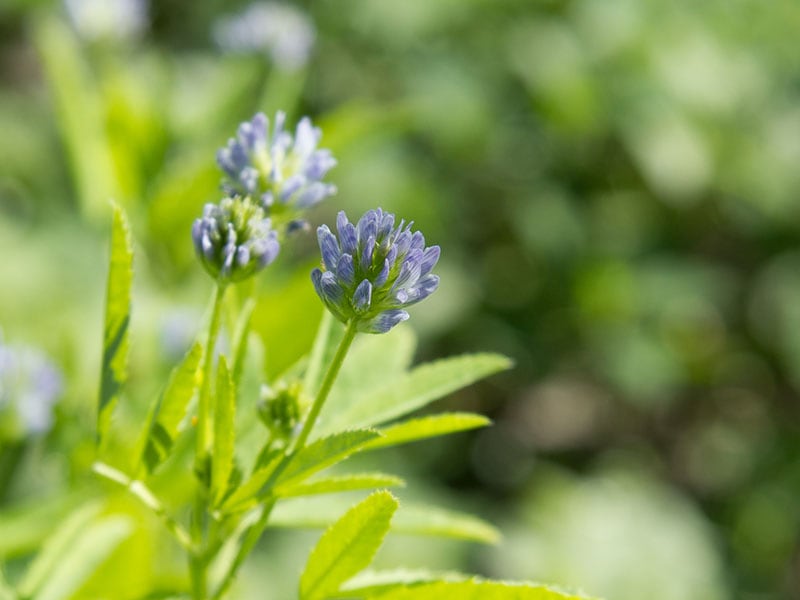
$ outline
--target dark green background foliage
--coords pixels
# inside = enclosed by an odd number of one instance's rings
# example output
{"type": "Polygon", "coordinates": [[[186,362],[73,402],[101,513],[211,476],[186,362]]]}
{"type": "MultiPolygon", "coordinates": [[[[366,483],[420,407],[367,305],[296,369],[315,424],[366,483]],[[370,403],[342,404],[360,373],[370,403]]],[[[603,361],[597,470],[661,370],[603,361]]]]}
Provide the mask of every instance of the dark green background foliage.
{"type": "MultiPolygon", "coordinates": [[[[145,403],[194,334],[208,298],[208,278],[194,259],[189,230],[204,203],[218,199],[214,150],[255,110],[312,116],[340,163],[328,176],[340,190],[311,215],[312,226],[331,221],[340,207],[353,218],[377,205],[410,219],[442,250],[440,291],[412,314],[410,324],[421,338],[418,360],[481,349],[511,355],[517,368],[444,401],[446,408],[483,411],[496,420],[495,427],[386,455],[427,495],[445,497],[498,523],[506,539],[497,549],[401,540],[381,551],[387,562],[425,566],[469,568],[492,576],[547,580],[617,599],[797,598],[800,381],[800,190],[800,5],[790,0],[575,0],[571,1],[489,0],[334,0],[301,3],[318,30],[309,65],[292,73],[276,69],[265,56],[223,54],[211,40],[212,24],[242,3],[151,0],[151,26],[137,40],[80,41],[58,5],[43,1],[3,0],[0,13],[0,320],[5,339],[40,344],[56,358],[68,376],[57,429],[27,453],[22,474],[6,499],[7,506],[51,497],[84,479],[91,457],[92,427],[109,217],[107,197],[126,206],[137,243],[131,395],[130,420],[140,419],[145,403]],[[171,346],[163,338],[182,324],[185,335],[171,346]]],[[[279,259],[263,276],[253,325],[265,341],[263,369],[275,376],[307,349],[322,311],[307,275],[316,258],[313,234],[286,243],[279,259]]],[[[263,551],[283,550],[267,570],[298,569],[308,544],[280,534],[263,551]]],[[[159,525],[126,546],[127,560],[152,561],[159,525]]],[[[0,557],[23,557],[27,548],[0,534],[0,557]]],[[[241,585],[257,590],[264,569],[252,568],[241,585]]],[[[167,560],[157,576],[173,577],[167,560]]],[[[13,521],[0,511],[0,529],[13,521]]]]}

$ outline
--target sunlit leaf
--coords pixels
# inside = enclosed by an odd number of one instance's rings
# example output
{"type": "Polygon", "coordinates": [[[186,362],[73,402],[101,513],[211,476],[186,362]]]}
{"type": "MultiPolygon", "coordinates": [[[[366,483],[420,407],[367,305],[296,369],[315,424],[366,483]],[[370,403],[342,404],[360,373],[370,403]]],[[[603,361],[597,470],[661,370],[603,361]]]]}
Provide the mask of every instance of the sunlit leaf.
{"type": "Polygon", "coordinates": [[[114,206],[113,215],[105,317],[103,351],[101,371],[100,394],[97,419],[97,432],[98,442],[102,441],[110,425],[112,412],[118,400],[122,386],[126,379],[129,341],[130,303],[133,272],[132,267],[133,255],[131,238],[126,218],[121,208],[114,206]]]}
{"type": "Polygon", "coordinates": [[[363,473],[361,474],[343,475],[317,479],[315,481],[284,485],[276,488],[275,495],[281,497],[294,497],[315,495],[375,488],[405,486],[404,480],[396,476],[380,473],[363,473]]]}
{"type": "Polygon", "coordinates": [[[433,401],[494,373],[510,368],[512,364],[509,359],[501,355],[487,353],[466,355],[440,360],[418,366],[405,375],[368,394],[354,398],[345,406],[326,405],[320,418],[321,428],[325,432],[346,427],[363,427],[385,422],[411,412],[433,401]]]}
{"type": "Polygon", "coordinates": [[[21,596],[34,598],[36,600],[58,600],[71,597],[74,593],[92,574],[95,570],[131,532],[133,525],[127,518],[117,516],[97,518],[100,508],[98,504],[90,504],[85,506],[63,523],[48,540],[29,568],[18,589],[21,596]]]}
{"type": "Polygon", "coordinates": [[[588,600],[589,596],[580,596],[560,591],[544,585],[495,581],[487,581],[474,578],[466,581],[456,582],[452,581],[430,582],[400,586],[381,593],[370,595],[369,599],[380,600],[539,600],[588,600]]]}
{"type": "Polygon", "coordinates": [[[487,426],[492,422],[485,416],[469,413],[444,413],[410,420],[379,430],[384,436],[369,443],[365,449],[369,450],[398,445],[414,441],[477,428],[487,426]]]}
{"type": "Polygon", "coordinates": [[[315,600],[325,598],[331,593],[336,591],[342,583],[370,564],[375,553],[389,529],[391,519],[398,506],[397,500],[387,491],[374,493],[351,509],[324,533],[312,552],[300,581],[300,600],[315,600]]]}
{"type": "Polygon", "coordinates": [[[348,430],[321,439],[300,450],[277,480],[275,484],[283,484],[298,481],[308,477],[345,459],[364,448],[371,441],[380,437],[380,433],[374,430],[364,429],[362,430],[348,430]]]}
{"type": "Polygon", "coordinates": [[[235,426],[236,392],[227,363],[225,356],[220,356],[219,363],[217,381],[216,408],[214,414],[214,451],[212,461],[212,487],[219,499],[225,494],[233,467],[235,446],[235,426]]]}
{"type": "Polygon", "coordinates": [[[203,353],[202,343],[196,342],[181,362],[172,372],[158,403],[152,407],[139,447],[142,449],[137,454],[150,473],[167,457],[173,445],[180,424],[185,417],[188,406],[198,387],[200,374],[199,369],[203,353]]]}

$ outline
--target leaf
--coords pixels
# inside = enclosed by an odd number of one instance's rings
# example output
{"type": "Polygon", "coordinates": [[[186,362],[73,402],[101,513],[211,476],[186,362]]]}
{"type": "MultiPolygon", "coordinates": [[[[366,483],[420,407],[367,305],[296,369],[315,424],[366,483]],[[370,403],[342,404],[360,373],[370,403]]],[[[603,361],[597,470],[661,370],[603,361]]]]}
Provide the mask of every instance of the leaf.
{"type": "Polygon", "coordinates": [[[479,518],[472,515],[438,507],[420,504],[404,504],[402,511],[398,512],[393,528],[395,532],[416,535],[424,535],[439,536],[491,544],[496,544],[501,538],[500,532],[493,526],[479,518]]]}
{"type": "Polygon", "coordinates": [[[86,505],[67,519],[46,542],[41,552],[37,555],[19,586],[19,594],[24,597],[32,597],[36,600],[57,600],[71,596],[132,530],[132,524],[127,518],[115,516],[97,519],[100,508],[97,503],[86,505]]]}
{"type": "Polygon", "coordinates": [[[322,478],[315,481],[284,485],[276,488],[275,495],[283,498],[324,494],[386,487],[405,486],[405,481],[399,477],[381,473],[365,473],[322,478]]]}
{"type": "Polygon", "coordinates": [[[98,408],[97,437],[99,443],[103,440],[109,428],[113,409],[118,400],[121,388],[127,376],[127,363],[129,340],[130,305],[133,255],[130,234],[126,218],[121,208],[115,205],[113,211],[111,242],[105,318],[99,404],[98,408]]]}
{"type": "Polygon", "coordinates": [[[483,427],[491,423],[490,419],[481,415],[469,413],[445,413],[431,416],[413,419],[379,430],[384,436],[370,442],[364,450],[370,450],[393,446],[436,436],[483,427]]]}
{"type": "Polygon", "coordinates": [[[214,451],[212,461],[212,487],[219,501],[225,494],[233,467],[235,447],[235,426],[236,392],[227,363],[225,356],[220,356],[219,361],[217,383],[216,406],[214,414],[214,451]]]}
{"type": "Polygon", "coordinates": [[[265,456],[263,465],[255,470],[249,479],[224,500],[221,510],[228,514],[248,509],[254,503],[263,487],[267,484],[276,468],[285,454],[281,451],[274,451],[265,456]]]}
{"type": "Polygon", "coordinates": [[[311,553],[300,582],[300,600],[321,600],[337,590],[342,583],[369,565],[388,531],[392,517],[398,506],[397,500],[388,492],[383,491],[374,493],[352,508],[325,532],[311,553]]]}
{"type": "Polygon", "coordinates": [[[444,581],[405,585],[400,587],[396,587],[385,592],[368,596],[372,600],[515,600],[589,600],[589,596],[582,596],[571,594],[543,585],[535,584],[482,580],[477,577],[466,581],[444,581]]]}
{"type": "Polygon", "coordinates": [[[315,473],[344,460],[365,447],[367,443],[381,436],[378,431],[369,429],[343,431],[321,439],[301,449],[292,459],[288,466],[278,478],[275,485],[294,482],[308,477],[315,473]]]}
{"type": "Polygon", "coordinates": [[[385,422],[411,412],[433,401],[494,373],[510,368],[512,364],[509,359],[501,355],[484,353],[459,356],[428,363],[417,367],[398,379],[387,383],[382,387],[358,398],[353,398],[344,406],[326,404],[323,413],[326,419],[319,428],[325,432],[338,430],[344,427],[365,427],[385,422]]]}
{"type": "MultiPolygon", "coordinates": [[[[501,538],[500,534],[496,528],[479,518],[465,513],[428,505],[403,502],[392,522],[391,530],[395,533],[414,535],[444,537],[489,544],[494,544],[501,538]]],[[[307,497],[288,499],[278,504],[273,511],[269,522],[269,527],[302,528],[325,528],[336,519],[337,511],[341,510],[342,502],[335,498],[322,498],[307,497]]]]}
{"type": "Polygon", "coordinates": [[[42,547],[42,543],[53,533],[53,523],[62,523],[74,509],[85,501],[87,495],[83,492],[76,492],[68,495],[56,495],[47,499],[37,499],[29,498],[16,504],[6,505],[0,511],[0,559],[17,557],[28,554],[42,547]]]}
{"type": "Polygon", "coordinates": [[[461,581],[468,580],[471,576],[455,572],[434,572],[423,569],[410,569],[400,568],[391,570],[375,571],[363,571],[349,580],[340,587],[341,597],[351,599],[355,597],[371,597],[377,593],[407,585],[438,581],[461,581]]]}
{"type": "Polygon", "coordinates": [[[186,414],[187,408],[199,385],[200,367],[203,354],[203,348],[201,342],[196,342],[178,366],[173,370],[157,404],[153,406],[139,444],[138,459],[133,472],[138,471],[138,465],[143,464],[150,473],[167,458],[177,436],[179,426],[186,414]]]}

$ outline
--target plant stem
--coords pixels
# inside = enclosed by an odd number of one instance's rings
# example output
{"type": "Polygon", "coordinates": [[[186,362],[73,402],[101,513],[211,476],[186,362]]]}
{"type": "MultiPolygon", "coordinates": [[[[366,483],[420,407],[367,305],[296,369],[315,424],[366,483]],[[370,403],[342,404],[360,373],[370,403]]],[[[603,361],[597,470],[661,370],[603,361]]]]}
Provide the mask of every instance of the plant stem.
{"type": "MultiPolygon", "coordinates": [[[[276,481],[294,457],[304,446],[338,375],[348,351],[357,333],[357,323],[352,321],[347,324],[344,335],[328,368],[318,392],[300,433],[296,439],[291,451],[285,453],[283,458],[271,475],[264,487],[267,488],[276,481]]],[[[258,521],[250,527],[244,535],[244,539],[234,560],[216,592],[212,595],[212,600],[219,600],[230,586],[244,560],[255,546],[266,528],[271,513],[277,500],[274,496],[270,496],[263,506],[258,521]]]]}
{"type": "Polygon", "coordinates": [[[357,333],[357,321],[350,321],[346,327],[344,335],[329,366],[311,409],[305,421],[302,429],[295,442],[291,456],[303,448],[310,434],[344,361],[346,355],[357,333]]]}
{"type": "Polygon", "coordinates": [[[210,395],[214,361],[214,353],[221,323],[221,311],[226,288],[224,284],[217,284],[214,295],[214,301],[207,339],[204,357],[201,388],[199,396],[198,413],[196,454],[195,458],[197,467],[202,467],[205,462],[209,450],[211,434],[211,418],[210,395]]]}
{"type": "Polygon", "coordinates": [[[198,479],[197,487],[191,521],[191,535],[192,547],[189,557],[189,562],[193,600],[206,600],[207,595],[206,582],[206,572],[208,564],[205,547],[205,523],[208,505],[210,464],[210,449],[212,441],[211,402],[211,384],[214,367],[214,354],[221,323],[222,306],[226,289],[225,285],[218,283],[215,292],[204,357],[201,388],[199,393],[197,430],[195,460],[195,469],[198,479]]]}
{"type": "Polygon", "coordinates": [[[142,481],[132,479],[122,472],[107,464],[100,462],[95,462],[91,469],[98,475],[124,487],[157,515],[164,523],[167,528],[173,535],[181,546],[188,550],[192,550],[192,541],[187,531],[173,518],[167,513],[162,503],[142,481]]]}

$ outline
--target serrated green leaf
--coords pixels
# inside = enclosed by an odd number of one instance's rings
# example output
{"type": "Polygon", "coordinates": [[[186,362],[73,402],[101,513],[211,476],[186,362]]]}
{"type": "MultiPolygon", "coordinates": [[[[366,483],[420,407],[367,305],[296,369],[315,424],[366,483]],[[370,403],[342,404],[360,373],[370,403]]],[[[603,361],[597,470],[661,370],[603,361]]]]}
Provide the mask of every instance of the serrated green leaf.
{"type": "Polygon", "coordinates": [[[470,579],[469,575],[456,572],[435,572],[422,569],[410,569],[400,568],[391,570],[375,571],[363,571],[343,584],[340,588],[340,593],[332,597],[352,600],[354,598],[370,597],[378,593],[404,586],[437,581],[452,581],[456,582],[470,579]]]}
{"type": "Polygon", "coordinates": [[[112,413],[127,375],[127,362],[129,341],[130,303],[133,272],[132,267],[133,255],[131,238],[126,218],[121,208],[115,205],[113,212],[108,281],[104,327],[104,337],[99,400],[97,420],[97,435],[98,443],[104,439],[110,425],[112,413]]]}
{"type": "Polygon", "coordinates": [[[214,414],[214,450],[212,462],[212,488],[218,500],[223,497],[227,489],[230,476],[233,468],[235,447],[235,426],[236,392],[225,356],[220,356],[218,369],[217,380],[216,406],[214,414]]]}
{"type": "Polygon", "coordinates": [[[302,480],[345,459],[364,448],[371,441],[380,437],[380,433],[375,430],[364,429],[360,430],[346,430],[321,439],[301,449],[292,459],[287,467],[276,481],[276,485],[285,484],[302,480]]]}
{"type": "Polygon", "coordinates": [[[284,498],[306,496],[385,487],[405,487],[405,481],[399,477],[381,473],[363,473],[322,478],[315,481],[284,485],[276,487],[274,495],[284,498]]]}
{"type": "Polygon", "coordinates": [[[509,600],[590,600],[588,596],[583,596],[567,593],[544,585],[512,582],[490,581],[474,578],[469,580],[458,582],[448,581],[413,584],[402,586],[367,596],[370,600],[509,600]]]}
{"type": "Polygon", "coordinates": [[[388,531],[392,517],[398,506],[397,500],[388,492],[383,491],[374,493],[351,509],[324,533],[312,552],[300,581],[300,600],[316,600],[325,598],[337,590],[342,583],[369,565],[388,531]]]}
{"type": "Polygon", "coordinates": [[[345,427],[364,427],[382,423],[404,415],[448,394],[494,373],[510,368],[512,364],[509,359],[501,355],[484,353],[459,356],[436,361],[420,365],[398,379],[387,383],[382,387],[358,398],[352,398],[343,406],[327,404],[323,410],[324,419],[320,418],[320,431],[325,432],[339,430],[345,427]]]}
{"type": "Polygon", "coordinates": [[[419,440],[472,429],[483,427],[491,423],[490,419],[481,415],[470,413],[443,413],[436,415],[413,419],[379,430],[384,436],[369,443],[365,449],[369,450],[393,446],[419,440]]]}
{"type": "Polygon", "coordinates": [[[167,458],[177,436],[179,426],[186,414],[187,408],[198,387],[200,374],[199,370],[203,354],[203,348],[201,342],[196,342],[181,362],[172,372],[165,388],[157,404],[152,407],[139,443],[140,450],[135,453],[138,458],[133,470],[134,473],[138,471],[139,465],[144,465],[150,473],[167,458]]]}
{"type": "Polygon", "coordinates": [[[439,536],[491,544],[495,544],[501,539],[501,534],[495,527],[483,520],[472,515],[439,507],[420,504],[404,504],[403,510],[398,513],[393,524],[393,530],[399,533],[415,535],[424,535],[439,536]]]}
{"type": "MultiPolygon", "coordinates": [[[[501,537],[499,531],[490,524],[477,517],[460,512],[428,505],[403,502],[392,522],[391,530],[395,533],[412,535],[445,537],[489,544],[495,544],[501,537]]],[[[342,509],[342,503],[338,499],[305,497],[288,499],[278,504],[273,511],[269,525],[271,527],[308,528],[324,528],[335,520],[337,512],[342,509]]]]}

